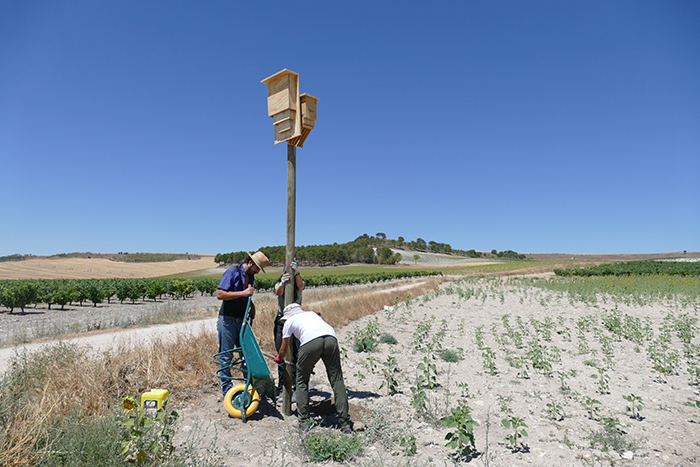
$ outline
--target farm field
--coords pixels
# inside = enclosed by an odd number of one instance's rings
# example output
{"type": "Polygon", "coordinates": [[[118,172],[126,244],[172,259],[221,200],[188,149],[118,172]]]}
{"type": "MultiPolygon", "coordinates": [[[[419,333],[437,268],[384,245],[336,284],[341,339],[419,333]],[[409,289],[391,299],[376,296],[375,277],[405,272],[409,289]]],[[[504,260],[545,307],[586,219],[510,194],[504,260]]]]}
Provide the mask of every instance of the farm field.
{"type": "MultiPolygon", "coordinates": [[[[567,278],[507,278],[458,279],[425,296],[408,300],[354,322],[339,331],[346,382],[352,410],[366,449],[348,465],[454,465],[456,449],[446,447],[445,435],[453,431],[439,421],[454,410],[468,408],[473,421],[474,453],[463,460],[471,465],[500,466],[569,466],[582,465],[691,466],[700,464],[700,361],[697,317],[700,301],[692,283],[676,297],[660,297],[650,289],[635,289],[631,279],[628,290],[609,295],[598,292],[606,287],[604,283],[566,288],[567,278]],[[353,348],[362,336],[377,336],[376,350],[357,353],[353,348]],[[380,343],[378,337],[389,334],[396,340],[396,344],[380,343]],[[512,421],[523,424],[514,430],[512,421]],[[524,436],[513,437],[516,430],[524,436]]],[[[292,420],[284,420],[272,405],[262,405],[259,414],[245,424],[229,418],[214,394],[182,410],[182,422],[191,427],[201,423],[218,432],[221,453],[234,446],[225,459],[243,459],[256,465],[298,465],[308,459],[292,420]]],[[[320,363],[311,382],[316,385],[312,397],[319,409],[317,434],[332,423],[332,416],[324,415],[331,393],[320,363]]]]}
{"type": "MultiPolygon", "coordinates": [[[[334,416],[328,415],[330,392],[321,363],[317,366],[312,397],[319,426],[305,435],[296,430],[294,417],[284,418],[273,404],[263,402],[255,415],[245,424],[229,417],[219,399],[215,380],[190,390],[176,389],[183,372],[175,367],[171,382],[162,379],[160,386],[171,387],[171,406],[180,413],[175,440],[180,449],[194,449],[212,465],[351,465],[364,466],[455,465],[457,449],[446,446],[445,436],[457,432],[439,421],[450,413],[474,419],[472,453],[463,452],[462,464],[492,466],[563,466],[580,465],[691,466],[700,464],[700,342],[698,334],[700,287],[697,277],[664,275],[617,277],[557,277],[548,273],[533,276],[454,278],[425,296],[408,296],[397,290],[393,305],[337,328],[357,439],[364,449],[345,462],[312,462],[307,440],[333,433],[334,416]],[[355,351],[367,347],[365,337],[376,341],[372,352],[355,351]]],[[[212,327],[197,334],[193,325],[190,339],[215,345],[216,335],[212,327]]],[[[339,302],[347,299],[344,287],[334,289],[339,302]]],[[[255,331],[266,335],[267,324],[255,331]]],[[[267,335],[264,351],[271,352],[267,335]]],[[[349,309],[356,296],[346,302],[349,309]]]]}
{"type": "Polygon", "coordinates": [[[104,258],[52,258],[30,259],[19,261],[0,262],[0,279],[73,279],[108,278],[153,277],[216,268],[217,264],[214,261],[214,255],[198,255],[200,259],[192,260],[180,260],[164,262],[134,263],[114,261],[104,258]]]}

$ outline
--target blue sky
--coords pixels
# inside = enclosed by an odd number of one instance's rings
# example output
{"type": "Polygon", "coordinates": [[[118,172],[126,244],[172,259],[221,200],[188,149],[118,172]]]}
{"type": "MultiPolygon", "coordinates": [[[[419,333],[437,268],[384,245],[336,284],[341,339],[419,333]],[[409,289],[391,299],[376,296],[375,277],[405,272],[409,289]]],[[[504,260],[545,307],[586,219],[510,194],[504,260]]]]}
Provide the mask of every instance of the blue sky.
{"type": "Polygon", "coordinates": [[[345,2],[125,1],[1,2],[0,11],[0,255],[81,252],[184,252],[210,254],[286,244],[286,144],[274,145],[272,119],[267,116],[266,87],[260,81],[286,67],[300,74],[301,91],[319,97],[317,125],[297,155],[296,245],[343,243],[365,233],[441,242],[462,249],[579,253],[643,253],[700,249],[700,1],[545,1],[345,2]]]}

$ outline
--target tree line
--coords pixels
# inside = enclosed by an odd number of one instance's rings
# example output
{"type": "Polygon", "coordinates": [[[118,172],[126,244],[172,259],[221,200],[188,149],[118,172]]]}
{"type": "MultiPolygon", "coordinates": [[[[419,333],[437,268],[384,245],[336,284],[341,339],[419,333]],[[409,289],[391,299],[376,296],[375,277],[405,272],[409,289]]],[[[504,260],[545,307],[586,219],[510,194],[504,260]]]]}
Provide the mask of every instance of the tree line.
{"type": "MultiPolygon", "coordinates": [[[[308,265],[342,265],[354,263],[377,264],[395,264],[402,259],[401,253],[394,253],[392,249],[400,249],[431,253],[437,253],[472,258],[489,257],[489,254],[471,250],[453,249],[449,244],[429,241],[419,238],[413,241],[407,241],[401,236],[394,240],[386,238],[386,234],[380,232],[373,236],[364,234],[349,242],[340,244],[301,246],[295,247],[296,260],[299,264],[308,265]]],[[[267,256],[273,265],[283,265],[285,261],[286,246],[266,246],[259,249],[267,256]]],[[[215,257],[215,262],[219,264],[238,264],[247,261],[248,257],[246,251],[238,251],[229,253],[218,253],[215,257]]],[[[502,251],[492,250],[490,254],[494,257],[508,259],[526,259],[525,255],[510,250],[502,251]]]]}

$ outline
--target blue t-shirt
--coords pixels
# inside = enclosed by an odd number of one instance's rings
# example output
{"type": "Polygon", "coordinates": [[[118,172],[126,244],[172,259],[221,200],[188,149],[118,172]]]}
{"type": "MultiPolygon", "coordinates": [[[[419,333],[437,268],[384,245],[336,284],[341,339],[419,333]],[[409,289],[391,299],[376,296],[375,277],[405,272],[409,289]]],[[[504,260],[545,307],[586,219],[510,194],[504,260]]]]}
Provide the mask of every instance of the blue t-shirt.
{"type": "MultiPolygon", "coordinates": [[[[218,288],[227,291],[243,291],[245,284],[245,272],[243,264],[239,264],[226,270],[223,275],[218,288]]],[[[243,318],[245,314],[248,298],[240,298],[232,300],[224,300],[220,309],[220,314],[226,316],[238,318],[243,318]]],[[[251,277],[249,285],[254,286],[255,277],[251,277]]]]}

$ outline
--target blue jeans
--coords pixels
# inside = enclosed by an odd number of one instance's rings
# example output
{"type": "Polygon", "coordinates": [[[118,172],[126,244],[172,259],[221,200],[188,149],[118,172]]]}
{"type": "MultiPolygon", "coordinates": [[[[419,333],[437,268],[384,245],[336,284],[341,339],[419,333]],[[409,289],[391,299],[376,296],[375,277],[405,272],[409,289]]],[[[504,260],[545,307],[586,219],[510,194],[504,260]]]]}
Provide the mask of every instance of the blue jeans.
{"type": "MultiPolygon", "coordinates": [[[[240,334],[242,323],[240,320],[220,315],[218,317],[217,326],[219,346],[219,352],[223,352],[229,350],[240,347],[240,334]]],[[[220,383],[224,397],[233,384],[229,367],[219,373],[230,378],[220,378],[220,383]]],[[[233,357],[233,352],[229,352],[221,355],[219,355],[220,369],[230,364],[233,357]]]]}

